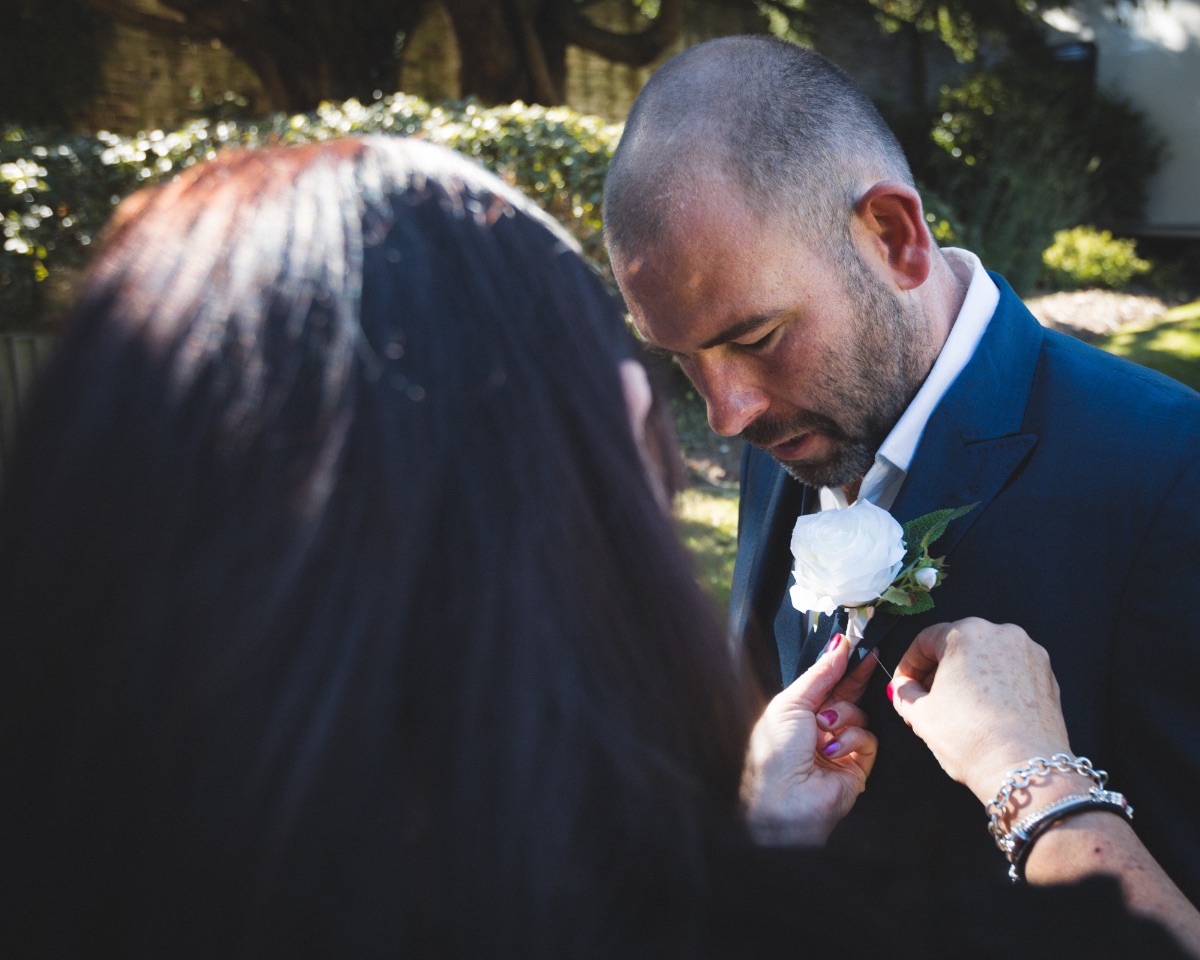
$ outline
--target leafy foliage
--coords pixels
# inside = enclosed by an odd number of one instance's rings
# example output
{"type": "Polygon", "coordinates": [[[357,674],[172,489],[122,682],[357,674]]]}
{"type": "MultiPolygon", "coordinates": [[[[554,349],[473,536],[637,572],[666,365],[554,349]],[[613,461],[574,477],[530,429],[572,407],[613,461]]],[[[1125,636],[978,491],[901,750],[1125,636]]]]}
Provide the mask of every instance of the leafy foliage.
{"type": "Polygon", "coordinates": [[[904,526],[904,540],[906,547],[906,555],[903,561],[906,567],[915,563],[927,553],[930,546],[944,534],[950,522],[972,511],[980,504],[977,502],[964,506],[939,510],[908,521],[904,526]]]}
{"type": "Polygon", "coordinates": [[[942,89],[939,116],[930,135],[935,148],[913,160],[922,178],[937,185],[941,198],[958,212],[961,224],[959,241],[979,253],[988,265],[1006,275],[1017,291],[1029,291],[1044,271],[1040,253],[1052,243],[1054,232],[1068,225],[1138,215],[1143,204],[1148,181],[1156,169],[1162,149],[1141,114],[1120,100],[1089,90],[1045,64],[1014,61],[991,72],[976,72],[956,87],[942,89]]]}
{"type": "Polygon", "coordinates": [[[929,556],[929,547],[943,535],[951,522],[975,509],[980,504],[976,502],[956,508],[941,509],[910,520],[903,526],[903,539],[906,550],[901,571],[876,605],[878,610],[899,615],[910,615],[924,612],[935,607],[930,591],[945,579],[944,558],[929,556]],[[934,570],[933,579],[926,583],[921,582],[920,573],[925,570],[934,570]]]}
{"type": "Polygon", "coordinates": [[[935,239],[943,246],[959,244],[965,231],[957,214],[936,190],[918,182],[917,187],[922,199],[925,218],[935,239]]]}
{"type": "Polygon", "coordinates": [[[276,114],[258,121],[196,120],[175,131],[157,130],[126,138],[102,131],[94,136],[67,136],[9,128],[0,133],[0,215],[4,236],[0,259],[0,327],[53,326],[69,297],[70,277],[78,270],[116,203],[135,189],[161,180],[225,148],[323,140],[366,133],[420,136],[472,156],[529,195],[570,229],[592,261],[604,269],[600,212],[603,181],[619,131],[599,119],[562,108],[528,107],[522,104],[486,109],[473,102],[435,104],[399,93],[366,105],[355,100],[324,104],[309,114],[276,114]]]}
{"type": "Polygon", "coordinates": [[[1052,0],[879,0],[754,0],[773,34],[804,43],[811,43],[819,33],[822,19],[829,12],[857,14],[873,18],[883,32],[888,35],[931,36],[948,48],[960,63],[974,60],[981,46],[988,38],[1002,38],[1010,47],[1021,48],[1041,45],[1039,15],[1042,10],[1061,5],[1052,0]]]}
{"type": "Polygon", "coordinates": [[[982,41],[990,34],[1000,34],[1012,41],[1028,40],[1035,32],[1036,17],[1040,6],[1050,6],[1026,0],[1019,2],[996,2],[992,0],[859,0],[874,8],[877,21],[886,32],[895,33],[908,26],[923,34],[934,35],[951,50],[960,62],[968,62],[974,59],[982,41]]]}
{"type": "Polygon", "coordinates": [[[1115,238],[1110,230],[1098,230],[1089,226],[1079,226],[1071,229],[1056,231],[1053,244],[1043,252],[1043,260],[1047,268],[1043,285],[1065,289],[1100,286],[1116,289],[1123,288],[1137,275],[1149,272],[1153,266],[1150,262],[1137,256],[1135,240],[1115,238]]]}

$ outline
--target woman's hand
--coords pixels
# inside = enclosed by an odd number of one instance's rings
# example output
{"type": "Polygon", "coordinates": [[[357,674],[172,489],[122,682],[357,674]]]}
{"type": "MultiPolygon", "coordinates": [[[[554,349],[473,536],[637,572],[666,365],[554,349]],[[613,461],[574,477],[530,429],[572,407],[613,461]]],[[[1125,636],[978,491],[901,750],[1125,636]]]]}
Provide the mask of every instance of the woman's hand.
{"type": "Polygon", "coordinates": [[[823,845],[835,825],[846,815],[863,789],[875,759],[876,737],[865,728],[866,716],[856,705],[875,662],[872,658],[843,679],[851,644],[839,633],[818,661],[769,703],[751,735],[741,791],[748,825],[755,839],[765,844],[823,845]]]}
{"type": "Polygon", "coordinates": [[[946,773],[969,788],[985,805],[994,797],[1007,774],[1035,757],[1071,752],[1059,697],[1059,690],[1046,651],[1031,640],[1021,628],[1011,625],[995,625],[977,618],[929,627],[917,636],[897,667],[889,692],[896,711],[928,746],[946,773]]]}
{"type": "MultiPolygon", "coordinates": [[[[1009,772],[1026,764],[1030,758],[1071,752],[1059,699],[1059,688],[1051,670],[1048,654],[1017,627],[971,619],[928,627],[917,636],[897,668],[888,692],[898,713],[927,744],[945,771],[986,804],[992,799],[1009,772]]],[[[1097,874],[1109,874],[1119,879],[1127,907],[1164,925],[1194,957],[1200,958],[1200,913],[1182,894],[1137,837],[1127,820],[1110,812],[1088,812],[1071,817],[1042,834],[1026,856],[1025,879],[1035,885],[1072,883],[1097,874]]],[[[1092,782],[1074,773],[1053,773],[1035,788],[1035,809],[1064,796],[1084,793],[1092,782]]]]}

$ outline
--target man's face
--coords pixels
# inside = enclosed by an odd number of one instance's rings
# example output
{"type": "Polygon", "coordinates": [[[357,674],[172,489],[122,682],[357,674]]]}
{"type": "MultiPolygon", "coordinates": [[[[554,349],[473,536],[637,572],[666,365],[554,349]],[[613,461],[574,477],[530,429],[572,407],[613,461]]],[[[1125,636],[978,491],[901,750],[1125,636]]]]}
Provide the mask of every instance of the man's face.
{"type": "Polygon", "coordinates": [[[617,256],[613,265],[635,323],[645,340],[674,356],[706,401],[710,425],[719,435],[738,435],[769,453],[798,479],[816,485],[843,485],[860,479],[872,463],[875,452],[919,388],[933,361],[929,330],[915,304],[907,305],[851,248],[842,257],[798,243],[788,232],[768,230],[738,203],[713,191],[678,210],[668,237],[643,257],[617,256]]]}

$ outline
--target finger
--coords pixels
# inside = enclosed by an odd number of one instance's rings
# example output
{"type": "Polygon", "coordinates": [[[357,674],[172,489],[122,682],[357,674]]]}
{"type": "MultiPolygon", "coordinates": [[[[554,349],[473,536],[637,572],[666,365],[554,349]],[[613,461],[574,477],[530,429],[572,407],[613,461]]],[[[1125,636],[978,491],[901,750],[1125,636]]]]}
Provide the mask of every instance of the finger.
{"type": "Polygon", "coordinates": [[[821,729],[830,732],[835,732],[849,726],[857,726],[864,727],[868,725],[868,715],[855,704],[849,701],[828,701],[821,706],[816,716],[818,725],[821,729]]]}
{"type": "Polygon", "coordinates": [[[850,757],[859,765],[864,774],[869,774],[873,766],[877,751],[877,738],[873,733],[860,727],[850,727],[839,733],[837,737],[824,745],[819,752],[824,760],[834,761],[850,757]]]}
{"type": "Polygon", "coordinates": [[[815,713],[821,704],[826,701],[834,687],[844,675],[850,650],[850,643],[841,633],[834,635],[826,649],[816,662],[772,701],[772,705],[815,713]]]}
{"type": "Polygon", "coordinates": [[[835,686],[831,694],[832,698],[856,702],[860,701],[878,662],[878,659],[873,649],[835,686]]]}
{"type": "Polygon", "coordinates": [[[944,655],[949,636],[955,625],[948,623],[939,623],[922,630],[915,638],[904,654],[894,673],[896,679],[909,678],[924,682],[935,669],[944,655]]]}

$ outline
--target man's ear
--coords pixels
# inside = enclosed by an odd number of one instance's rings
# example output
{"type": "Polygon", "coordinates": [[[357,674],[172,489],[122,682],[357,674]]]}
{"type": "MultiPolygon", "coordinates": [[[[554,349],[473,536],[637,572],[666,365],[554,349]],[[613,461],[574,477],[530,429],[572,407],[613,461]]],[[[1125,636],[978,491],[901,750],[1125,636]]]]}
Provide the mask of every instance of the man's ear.
{"type": "Polygon", "coordinates": [[[860,241],[869,244],[892,275],[892,280],[902,290],[914,289],[924,283],[932,267],[933,240],[925,223],[919,194],[911,187],[901,181],[889,180],[876,183],[860,196],[854,207],[855,220],[859,229],[860,241]]]}

